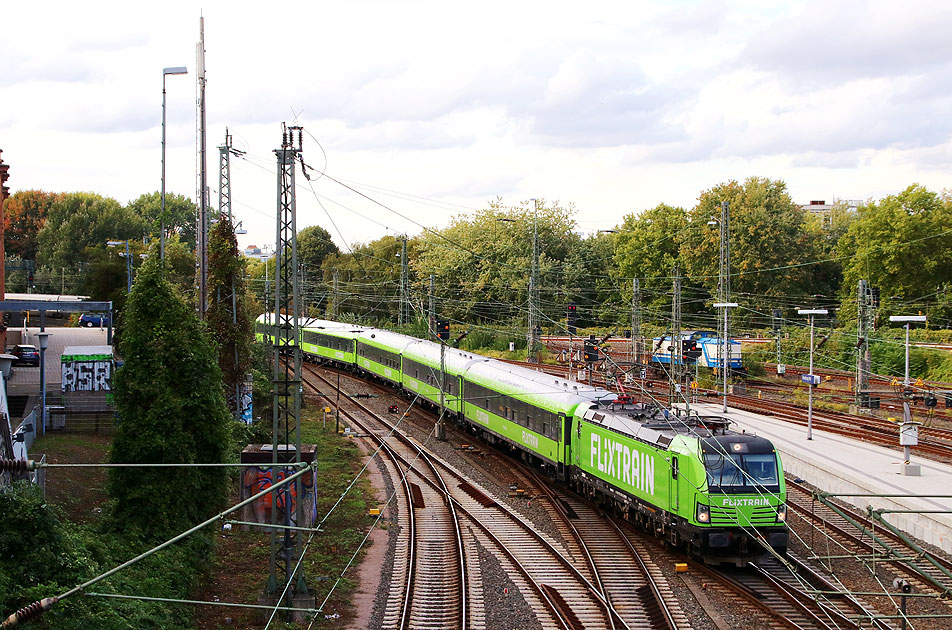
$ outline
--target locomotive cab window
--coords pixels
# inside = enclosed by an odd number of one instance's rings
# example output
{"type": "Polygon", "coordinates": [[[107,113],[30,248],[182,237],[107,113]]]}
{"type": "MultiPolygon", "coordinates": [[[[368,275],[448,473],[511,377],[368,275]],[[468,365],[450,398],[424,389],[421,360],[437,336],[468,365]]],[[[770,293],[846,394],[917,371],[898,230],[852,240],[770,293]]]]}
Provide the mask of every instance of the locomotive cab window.
{"type": "Polygon", "coordinates": [[[776,457],[774,453],[734,454],[704,452],[704,460],[709,490],[731,493],[754,491],[755,488],[767,491],[779,491],[779,483],[776,457]]]}

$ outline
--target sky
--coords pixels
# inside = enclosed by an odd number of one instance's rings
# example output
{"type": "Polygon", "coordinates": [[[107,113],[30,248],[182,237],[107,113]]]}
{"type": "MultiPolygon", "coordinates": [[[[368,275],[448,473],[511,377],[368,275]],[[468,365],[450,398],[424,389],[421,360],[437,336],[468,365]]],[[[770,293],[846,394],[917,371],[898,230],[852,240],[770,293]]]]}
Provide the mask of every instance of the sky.
{"type": "Polygon", "coordinates": [[[0,16],[0,142],[13,190],[92,191],[126,203],[161,187],[162,68],[185,65],[189,75],[166,77],[166,191],[196,198],[196,54],[200,17],[204,15],[208,165],[211,206],[218,208],[219,147],[228,128],[235,148],[246,153],[231,160],[232,211],[249,233],[238,238],[241,245],[275,243],[276,150],[284,123],[303,126],[303,160],[316,171],[309,183],[297,171],[297,226],[322,225],[340,246],[447,225],[454,216],[470,214],[498,198],[511,206],[537,199],[574,206],[580,231],[608,230],[630,215],[663,203],[691,208],[702,191],[729,180],[757,176],[783,180],[794,200],[878,199],[918,182],[937,192],[949,187],[952,158],[952,4],[935,2],[782,2],[746,1],[432,2],[428,1],[260,2],[5,3],[0,16]]]}

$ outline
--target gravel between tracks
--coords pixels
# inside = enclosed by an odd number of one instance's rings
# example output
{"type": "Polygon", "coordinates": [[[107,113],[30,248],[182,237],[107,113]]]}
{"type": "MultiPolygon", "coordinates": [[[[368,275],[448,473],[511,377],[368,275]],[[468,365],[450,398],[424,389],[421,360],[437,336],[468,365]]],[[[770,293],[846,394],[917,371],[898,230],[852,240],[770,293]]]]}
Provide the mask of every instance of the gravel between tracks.
{"type": "Polygon", "coordinates": [[[477,542],[478,559],[481,567],[487,628],[504,628],[516,630],[541,630],[542,626],[536,618],[518,587],[513,583],[494,554],[477,542]]]}

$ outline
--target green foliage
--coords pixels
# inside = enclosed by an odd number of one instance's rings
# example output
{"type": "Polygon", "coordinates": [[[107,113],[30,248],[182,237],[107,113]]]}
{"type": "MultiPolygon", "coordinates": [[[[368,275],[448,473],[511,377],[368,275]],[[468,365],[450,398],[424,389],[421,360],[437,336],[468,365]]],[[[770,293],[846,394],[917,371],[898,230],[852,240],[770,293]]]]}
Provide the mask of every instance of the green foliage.
{"type": "Polygon", "coordinates": [[[340,250],[332,241],[330,233],[322,227],[315,225],[300,230],[297,235],[298,261],[308,271],[315,271],[320,270],[324,260],[329,254],[339,254],[340,250]]]}
{"type": "Polygon", "coordinates": [[[721,221],[720,202],[729,201],[731,294],[750,305],[769,305],[783,296],[811,294],[813,266],[799,266],[816,260],[821,252],[816,232],[808,229],[804,211],[792,200],[782,181],[751,176],[742,185],[733,180],[702,192],[698,204],[688,215],[693,228],[684,232],[681,254],[687,273],[698,281],[710,295],[717,295],[720,244],[719,227],[706,225],[709,220],[721,221]]]}
{"type": "MultiPolygon", "coordinates": [[[[351,253],[327,255],[323,263],[323,281],[327,291],[332,290],[334,270],[338,272],[339,282],[338,319],[344,319],[347,313],[360,316],[361,321],[384,321],[393,322],[397,320],[400,270],[401,239],[391,236],[385,236],[370,243],[354,245],[351,253]]],[[[408,259],[413,260],[415,256],[416,240],[412,238],[408,243],[408,259]]],[[[274,269],[272,260],[271,269],[272,274],[274,269]]],[[[330,308],[328,299],[328,314],[330,308]]]]}
{"type": "MultiPolygon", "coordinates": [[[[67,522],[62,512],[44,499],[38,487],[25,482],[18,482],[0,493],[0,514],[4,514],[4,525],[0,529],[0,609],[4,617],[15,610],[45,597],[61,595],[76,586],[122,563],[147,549],[140,540],[119,537],[67,522]]],[[[78,630],[93,627],[104,630],[135,628],[176,628],[185,626],[192,611],[182,606],[138,601],[121,601],[75,595],[58,603],[41,617],[43,626],[58,630],[78,630]]],[[[90,591],[132,593],[148,597],[186,598],[195,584],[198,573],[209,551],[207,535],[188,539],[98,583],[90,591]]]]}
{"type": "Polygon", "coordinates": [[[146,231],[146,224],[134,211],[123,207],[115,200],[92,193],[71,193],[61,195],[51,204],[45,225],[37,235],[40,264],[49,264],[55,268],[76,266],[79,262],[89,260],[84,251],[88,248],[104,250],[108,240],[140,239],[146,231]]]}
{"type": "MultiPolygon", "coordinates": [[[[196,239],[196,206],[191,200],[183,195],[166,192],[165,200],[165,228],[167,240],[176,234],[187,249],[194,250],[196,239]]],[[[143,220],[149,234],[153,235],[155,239],[159,239],[161,231],[161,193],[157,192],[144,194],[134,201],[129,203],[127,207],[143,220]]]]}
{"type": "Polygon", "coordinates": [[[851,224],[837,246],[837,254],[844,270],[842,293],[847,314],[855,318],[856,287],[860,279],[864,279],[881,290],[880,318],[898,314],[908,314],[920,300],[940,296],[939,303],[928,312],[931,322],[942,322],[945,327],[952,319],[952,298],[948,295],[952,284],[952,251],[945,244],[949,227],[952,223],[952,203],[919,185],[912,185],[900,194],[890,196],[860,208],[858,218],[851,224]]]}
{"type": "MultiPolygon", "coordinates": [[[[538,207],[529,203],[507,208],[498,200],[476,214],[454,218],[449,227],[437,232],[428,232],[420,238],[417,258],[411,257],[412,265],[425,292],[430,273],[437,277],[436,288],[439,312],[453,319],[474,322],[508,319],[524,315],[528,299],[528,280],[531,274],[534,237],[537,233],[539,256],[539,279],[543,322],[564,319],[565,304],[580,297],[574,286],[575,278],[567,279],[567,264],[573,251],[578,250],[581,240],[574,230],[573,208],[538,201],[538,207]]],[[[576,258],[576,273],[580,262],[576,258]]]]}
{"type": "MultiPolygon", "coordinates": [[[[115,401],[120,420],[110,459],[118,463],[203,463],[224,462],[228,456],[230,416],[223,400],[221,375],[214,349],[202,324],[165,278],[163,262],[151,256],[139,271],[123,319],[123,337],[118,349],[125,362],[115,377],[115,401]]],[[[190,527],[221,508],[226,497],[226,473],[220,468],[150,468],[140,469],[118,468],[110,470],[109,491],[115,502],[113,525],[122,531],[140,531],[149,539],[164,538],[190,527]]]]}
{"type": "Polygon", "coordinates": [[[27,190],[17,192],[4,202],[4,239],[5,255],[10,256],[18,256],[24,259],[35,260],[37,256],[38,246],[37,235],[44,225],[51,206],[61,195],[38,190],[27,190]]]}
{"type": "MultiPolygon", "coordinates": [[[[661,204],[638,215],[632,214],[626,215],[617,235],[617,244],[614,255],[619,274],[623,278],[638,278],[640,282],[641,302],[643,307],[666,313],[671,313],[672,277],[673,265],[680,260],[681,245],[685,238],[685,232],[693,227],[688,225],[687,214],[683,208],[661,204]]],[[[627,299],[631,299],[632,292],[630,279],[625,288],[627,299]]],[[[681,269],[681,275],[685,274],[687,270],[681,269]]]]}
{"type": "Polygon", "coordinates": [[[232,224],[227,217],[222,217],[213,227],[209,235],[209,305],[206,317],[208,326],[218,344],[218,361],[223,377],[224,393],[231,409],[236,411],[238,404],[235,393],[235,387],[244,381],[250,364],[250,346],[253,338],[251,318],[247,304],[244,274],[245,261],[239,252],[232,224]]]}

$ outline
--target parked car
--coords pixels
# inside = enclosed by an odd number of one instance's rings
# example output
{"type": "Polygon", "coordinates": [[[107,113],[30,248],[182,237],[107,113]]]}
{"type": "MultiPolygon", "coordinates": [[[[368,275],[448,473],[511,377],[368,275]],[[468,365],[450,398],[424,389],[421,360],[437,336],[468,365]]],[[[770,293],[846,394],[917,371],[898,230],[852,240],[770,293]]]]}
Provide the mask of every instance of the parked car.
{"type": "Polygon", "coordinates": [[[36,347],[32,345],[22,344],[14,346],[10,353],[17,358],[14,362],[16,364],[37,365],[38,367],[40,358],[39,353],[36,347]]]}
{"type": "Polygon", "coordinates": [[[80,316],[78,323],[80,327],[99,327],[108,326],[110,322],[110,316],[107,314],[89,313],[85,313],[80,316]]]}

